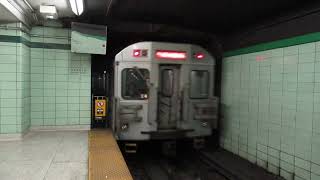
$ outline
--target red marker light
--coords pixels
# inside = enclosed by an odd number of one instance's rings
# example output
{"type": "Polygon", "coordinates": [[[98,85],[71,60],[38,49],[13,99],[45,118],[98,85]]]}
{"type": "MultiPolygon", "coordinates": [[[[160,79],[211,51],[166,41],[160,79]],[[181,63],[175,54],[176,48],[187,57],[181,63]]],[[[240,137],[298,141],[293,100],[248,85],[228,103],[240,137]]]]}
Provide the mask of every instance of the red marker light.
{"type": "Polygon", "coordinates": [[[202,59],[206,56],[202,53],[197,53],[193,56],[197,59],[202,59]]]}
{"type": "Polygon", "coordinates": [[[141,55],[141,50],[140,49],[136,49],[134,50],[133,51],[133,57],[140,57],[141,55]]]}
{"type": "Polygon", "coordinates": [[[163,50],[157,50],[155,54],[156,58],[161,59],[166,59],[181,60],[185,60],[187,57],[187,55],[185,51],[179,51],[163,50]]]}

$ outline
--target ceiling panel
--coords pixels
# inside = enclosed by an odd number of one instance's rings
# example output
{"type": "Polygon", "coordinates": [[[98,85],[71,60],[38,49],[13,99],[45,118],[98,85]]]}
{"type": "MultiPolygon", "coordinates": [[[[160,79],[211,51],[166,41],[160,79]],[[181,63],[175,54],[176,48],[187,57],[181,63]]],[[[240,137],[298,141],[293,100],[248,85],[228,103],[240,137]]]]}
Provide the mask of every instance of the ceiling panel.
{"type": "Polygon", "coordinates": [[[280,15],[285,12],[293,8],[301,7],[308,2],[313,0],[243,0],[204,0],[200,1],[190,0],[163,0],[159,1],[155,0],[114,0],[110,16],[118,19],[130,21],[142,21],[154,23],[160,23],[190,27],[203,30],[212,31],[222,31],[231,30],[241,26],[254,23],[259,22],[271,17],[280,15]]]}
{"type": "Polygon", "coordinates": [[[41,5],[55,5],[57,9],[58,13],[58,15],[60,18],[67,17],[74,17],[74,15],[69,4],[69,1],[67,0],[28,0],[28,1],[32,6],[32,7],[38,11],[39,11],[40,4],[41,5]]]}
{"type": "MultiPolygon", "coordinates": [[[[301,8],[306,4],[315,0],[204,0],[200,1],[192,0],[85,0],[85,10],[83,15],[75,20],[88,23],[105,24],[109,25],[112,22],[140,22],[156,24],[165,24],[179,26],[207,32],[220,33],[231,31],[235,31],[240,28],[247,26],[280,16],[294,9],[301,8]]],[[[59,18],[69,17],[66,21],[73,21],[74,14],[72,13],[68,0],[28,0],[35,9],[39,9],[40,4],[53,5],[57,7],[59,18]]]]}
{"type": "Polygon", "coordinates": [[[0,6],[0,23],[15,22],[19,20],[10,12],[4,7],[1,4],[0,6]]]}
{"type": "MultiPolygon", "coordinates": [[[[38,10],[41,4],[42,5],[55,5],[57,9],[59,17],[61,18],[70,17],[75,17],[75,16],[71,10],[70,3],[69,5],[69,0],[28,0],[33,7],[34,8],[38,10]]],[[[84,0],[85,6],[84,15],[87,14],[88,16],[93,15],[100,15],[104,16],[106,12],[108,4],[111,1],[109,0],[84,0]]]]}

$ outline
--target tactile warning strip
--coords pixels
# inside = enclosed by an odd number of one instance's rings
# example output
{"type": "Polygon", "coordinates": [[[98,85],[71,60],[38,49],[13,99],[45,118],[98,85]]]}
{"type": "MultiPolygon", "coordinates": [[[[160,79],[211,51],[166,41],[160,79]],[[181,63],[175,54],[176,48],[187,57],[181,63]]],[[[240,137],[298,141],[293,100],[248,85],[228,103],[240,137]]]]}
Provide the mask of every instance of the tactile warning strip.
{"type": "Polygon", "coordinates": [[[129,171],[125,161],[119,148],[112,134],[111,130],[94,130],[89,132],[89,163],[88,168],[89,180],[133,180],[133,179],[129,171]]]}

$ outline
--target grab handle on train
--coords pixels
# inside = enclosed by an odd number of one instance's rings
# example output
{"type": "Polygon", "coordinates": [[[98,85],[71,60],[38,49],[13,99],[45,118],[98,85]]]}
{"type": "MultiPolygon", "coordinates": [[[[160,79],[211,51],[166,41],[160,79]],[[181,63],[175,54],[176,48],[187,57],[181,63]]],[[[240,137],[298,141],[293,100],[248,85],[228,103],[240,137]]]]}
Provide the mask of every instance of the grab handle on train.
{"type": "Polygon", "coordinates": [[[114,113],[115,114],[114,117],[115,115],[114,125],[117,132],[120,131],[120,124],[118,123],[120,118],[119,115],[120,117],[119,108],[119,101],[120,101],[118,97],[114,97],[115,106],[114,113]]]}
{"type": "Polygon", "coordinates": [[[187,107],[185,103],[187,103],[183,100],[185,100],[185,96],[188,94],[184,92],[189,92],[189,87],[190,86],[186,85],[182,88],[181,93],[181,100],[180,104],[181,112],[180,110],[181,116],[180,114],[181,118],[180,116],[181,121],[186,121],[188,116],[187,114],[185,117],[184,112],[185,112],[184,108],[187,107]]]}

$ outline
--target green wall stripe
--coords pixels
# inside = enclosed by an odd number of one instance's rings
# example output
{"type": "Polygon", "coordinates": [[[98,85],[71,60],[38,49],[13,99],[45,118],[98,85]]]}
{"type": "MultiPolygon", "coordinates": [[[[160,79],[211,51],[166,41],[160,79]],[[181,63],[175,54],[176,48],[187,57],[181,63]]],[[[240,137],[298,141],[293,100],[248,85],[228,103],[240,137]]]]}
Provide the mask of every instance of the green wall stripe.
{"type": "Polygon", "coordinates": [[[224,57],[236,56],[237,55],[252,53],[262,51],[273,49],[286,47],[291,46],[308,43],[313,42],[320,41],[320,32],[315,32],[317,33],[312,33],[300,36],[293,37],[291,38],[283,39],[271,42],[259,44],[252,46],[235,50],[225,52],[224,55],[224,57]]]}
{"type": "Polygon", "coordinates": [[[53,49],[58,49],[69,50],[71,49],[71,45],[69,44],[60,44],[50,43],[46,43],[32,42],[30,47],[33,48],[38,48],[53,49]]]}
{"type": "Polygon", "coordinates": [[[0,42],[20,43],[21,43],[31,48],[39,48],[52,49],[56,49],[69,50],[71,49],[71,45],[69,44],[63,44],[49,43],[31,42],[24,38],[20,36],[16,36],[0,35],[0,42]]]}
{"type": "Polygon", "coordinates": [[[21,43],[29,47],[31,46],[31,42],[28,40],[22,37],[20,37],[20,42],[18,43],[21,43]]]}
{"type": "Polygon", "coordinates": [[[0,35],[0,42],[7,42],[16,43],[20,43],[20,36],[12,36],[4,35],[0,35]]]}

